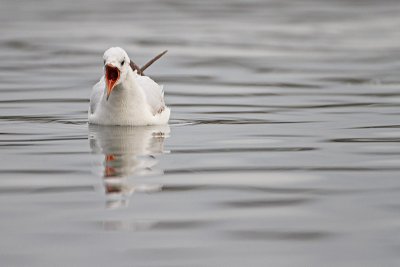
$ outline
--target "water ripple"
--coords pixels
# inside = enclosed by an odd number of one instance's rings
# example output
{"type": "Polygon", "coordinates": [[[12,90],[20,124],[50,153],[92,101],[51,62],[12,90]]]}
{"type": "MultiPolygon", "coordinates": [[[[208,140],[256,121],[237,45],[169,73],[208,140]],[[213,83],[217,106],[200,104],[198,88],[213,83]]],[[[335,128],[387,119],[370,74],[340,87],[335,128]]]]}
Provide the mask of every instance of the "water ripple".
{"type": "Polygon", "coordinates": [[[301,241],[317,241],[323,239],[331,238],[334,234],[329,232],[323,231],[289,231],[291,230],[281,231],[247,230],[237,230],[233,231],[228,231],[224,233],[233,239],[242,240],[254,240],[265,241],[269,240],[296,241],[300,242],[301,241]]]}

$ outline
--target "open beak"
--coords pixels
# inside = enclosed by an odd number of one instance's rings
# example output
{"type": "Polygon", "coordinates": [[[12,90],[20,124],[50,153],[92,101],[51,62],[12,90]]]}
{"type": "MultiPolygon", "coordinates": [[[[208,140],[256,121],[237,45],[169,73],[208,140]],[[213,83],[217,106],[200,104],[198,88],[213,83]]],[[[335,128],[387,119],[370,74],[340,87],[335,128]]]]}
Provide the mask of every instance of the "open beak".
{"type": "Polygon", "coordinates": [[[107,90],[107,97],[106,99],[107,101],[111,93],[114,88],[116,83],[118,80],[120,76],[120,72],[118,68],[113,66],[109,64],[108,63],[105,67],[105,75],[107,90]]]}

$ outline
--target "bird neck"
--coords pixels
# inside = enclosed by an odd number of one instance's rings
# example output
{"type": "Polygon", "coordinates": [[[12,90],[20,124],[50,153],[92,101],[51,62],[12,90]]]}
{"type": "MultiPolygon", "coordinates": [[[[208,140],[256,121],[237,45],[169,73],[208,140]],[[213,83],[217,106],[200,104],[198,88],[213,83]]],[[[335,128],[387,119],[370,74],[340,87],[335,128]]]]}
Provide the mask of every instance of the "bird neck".
{"type": "Polygon", "coordinates": [[[125,80],[121,83],[127,87],[133,87],[137,88],[138,86],[136,79],[136,77],[139,75],[135,72],[130,68],[129,67],[125,80]]]}

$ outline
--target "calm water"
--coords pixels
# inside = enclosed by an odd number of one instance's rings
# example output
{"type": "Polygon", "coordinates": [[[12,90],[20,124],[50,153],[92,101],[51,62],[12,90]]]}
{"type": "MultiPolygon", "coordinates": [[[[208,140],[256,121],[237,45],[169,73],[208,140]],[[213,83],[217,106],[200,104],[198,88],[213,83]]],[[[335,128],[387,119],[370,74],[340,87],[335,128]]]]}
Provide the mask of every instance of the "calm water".
{"type": "Polygon", "coordinates": [[[154,0],[150,1],[28,1],[2,0],[0,4],[0,266],[400,266],[400,74],[400,5],[399,1],[289,0],[215,1],[154,0]],[[91,87],[102,74],[102,51],[113,45],[123,46],[138,65],[165,49],[170,49],[167,55],[146,72],[165,86],[167,103],[172,107],[171,125],[160,127],[88,127],[87,108],[91,87]]]}

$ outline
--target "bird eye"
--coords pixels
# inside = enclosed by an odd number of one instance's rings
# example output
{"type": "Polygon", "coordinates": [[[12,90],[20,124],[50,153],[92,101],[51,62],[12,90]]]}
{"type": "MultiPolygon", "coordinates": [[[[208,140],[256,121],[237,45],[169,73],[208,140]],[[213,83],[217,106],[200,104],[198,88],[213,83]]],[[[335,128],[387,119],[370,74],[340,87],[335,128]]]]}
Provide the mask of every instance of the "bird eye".
{"type": "Polygon", "coordinates": [[[105,66],[106,63],[106,60],[103,61],[105,66]]]}
{"type": "Polygon", "coordinates": [[[121,63],[121,66],[123,66],[125,62],[125,61],[124,59],[121,63]]]}

